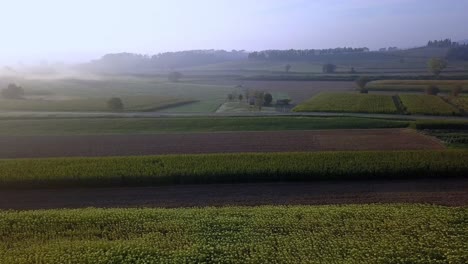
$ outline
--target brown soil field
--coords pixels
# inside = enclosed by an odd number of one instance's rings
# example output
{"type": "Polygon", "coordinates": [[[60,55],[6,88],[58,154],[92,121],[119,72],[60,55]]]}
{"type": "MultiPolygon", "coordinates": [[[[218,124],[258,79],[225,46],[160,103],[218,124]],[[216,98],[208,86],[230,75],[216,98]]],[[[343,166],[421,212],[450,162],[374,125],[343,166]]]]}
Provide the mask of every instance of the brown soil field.
{"type": "Polygon", "coordinates": [[[400,181],[350,181],[303,183],[249,184],[203,185],[170,186],[136,188],[103,188],[69,189],[15,190],[0,190],[0,209],[14,209],[19,210],[60,208],[111,207],[162,207],[166,208],[183,207],[220,206],[234,205],[243,206],[272,205],[316,205],[339,204],[400,203],[413,203],[434,204],[448,206],[468,206],[468,179],[453,179],[451,180],[422,180],[400,181]]]}
{"type": "Polygon", "coordinates": [[[244,152],[292,152],[315,151],[386,150],[411,150],[444,149],[443,145],[434,138],[423,135],[411,129],[352,129],[348,130],[283,131],[245,132],[194,133],[139,135],[100,135],[78,136],[0,136],[0,158],[21,158],[101,156],[154,155],[163,154],[229,153],[244,152]]]}

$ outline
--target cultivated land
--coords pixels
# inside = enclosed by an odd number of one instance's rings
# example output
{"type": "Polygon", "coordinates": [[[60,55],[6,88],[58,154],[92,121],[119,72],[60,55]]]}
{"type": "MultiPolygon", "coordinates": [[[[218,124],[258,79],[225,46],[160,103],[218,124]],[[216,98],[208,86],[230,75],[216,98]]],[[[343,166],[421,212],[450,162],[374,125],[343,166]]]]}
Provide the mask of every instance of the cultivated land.
{"type": "Polygon", "coordinates": [[[0,158],[64,157],[83,156],[119,156],[142,155],[173,154],[215,153],[246,152],[289,152],[312,151],[355,150],[415,150],[444,149],[443,145],[434,139],[420,134],[410,129],[380,129],[376,130],[368,129],[361,130],[354,129],[352,130],[284,131],[244,132],[205,133],[142,135],[110,135],[66,136],[0,136],[0,158]]]}
{"type": "Polygon", "coordinates": [[[399,97],[407,112],[413,114],[438,115],[459,115],[460,111],[453,106],[447,103],[440,97],[432,95],[423,95],[407,94],[403,94],[398,96],[399,97]]]}
{"type": "Polygon", "coordinates": [[[468,150],[399,151],[355,152],[277,153],[256,153],[196,155],[170,155],[133,157],[87,158],[23,159],[0,160],[0,188],[37,188],[58,187],[141,186],[175,184],[200,184],[221,183],[307,181],[327,180],[416,179],[465,177],[468,173],[468,150]]]}
{"type": "Polygon", "coordinates": [[[117,207],[121,208],[142,207],[168,208],[191,207],[220,206],[232,205],[241,206],[276,205],[312,205],[345,204],[399,203],[416,204],[430,204],[448,206],[466,206],[468,202],[468,181],[461,179],[450,179],[398,180],[355,181],[329,181],[274,183],[201,184],[193,185],[172,185],[153,187],[147,187],[65,188],[29,189],[0,189],[0,209],[9,210],[19,210],[98,207],[103,208],[117,207]]]}
{"type": "Polygon", "coordinates": [[[183,118],[70,118],[6,119],[0,119],[0,135],[69,135],[92,134],[144,134],[161,133],[182,132],[186,133],[191,132],[249,131],[307,130],[328,129],[360,129],[383,128],[400,128],[407,127],[412,121],[366,118],[340,117],[300,117],[288,116],[286,117],[205,117],[183,118]]]}
{"type": "Polygon", "coordinates": [[[377,80],[379,81],[374,81],[367,84],[366,88],[372,91],[399,91],[403,92],[407,91],[418,92],[424,92],[428,86],[436,86],[443,92],[451,92],[456,86],[462,87],[462,92],[468,92],[468,80],[377,80]]]}
{"type": "Polygon", "coordinates": [[[301,112],[346,112],[369,113],[376,113],[395,114],[399,112],[391,96],[385,95],[362,94],[348,93],[322,93],[295,107],[292,111],[301,112]]]}
{"type": "MultiPolygon", "coordinates": [[[[0,263],[334,263],[467,263],[466,243],[468,192],[467,121],[447,121],[445,116],[432,117],[440,120],[413,121],[422,117],[392,115],[406,120],[374,119],[386,115],[370,114],[375,118],[278,116],[256,117],[267,114],[277,115],[286,108],[266,107],[248,117],[229,117],[213,114],[223,106],[224,115],[237,111],[236,102],[225,104],[228,94],[249,91],[271,92],[274,100],[290,98],[293,105],[302,103],[315,95],[328,92],[342,93],[355,91],[354,81],[359,75],[382,81],[369,83],[369,88],[391,94],[349,95],[358,98],[355,102],[340,101],[332,107],[343,111],[404,114],[405,110],[395,93],[422,91],[429,85],[437,85],[444,93],[461,84],[466,93],[466,62],[451,61],[437,81],[427,70],[428,58],[445,56],[448,48],[424,48],[405,51],[315,56],[309,61],[261,61],[243,60],[176,69],[185,75],[179,82],[168,82],[166,70],[156,68],[141,72],[132,68],[124,74],[115,73],[74,77],[29,76],[13,73],[16,77],[0,78],[0,88],[16,82],[26,90],[26,99],[19,102],[0,101],[0,110],[35,110],[60,112],[3,112],[0,121],[0,154],[11,159],[0,159],[0,205],[0,218],[0,263]],[[111,97],[121,97],[126,107],[122,113],[109,113],[105,103],[111,97]],[[322,65],[331,61],[337,65],[337,73],[321,74],[322,65]],[[121,209],[116,207],[177,207],[177,209],[121,209]],[[169,116],[173,113],[185,118],[131,118],[137,116],[169,116]],[[307,151],[298,153],[244,153],[249,151],[307,151]],[[150,156],[144,154],[196,153],[215,152],[219,154],[190,154],[150,156]],[[139,155],[128,157],[100,157],[108,155],[139,155]],[[286,63],[293,66],[288,74],[284,69],[286,63]],[[15,211],[10,210],[57,209],[61,210],[15,211]],[[14,159],[14,157],[41,157],[29,159],[14,159]],[[421,81],[407,81],[402,79],[429,79],[421,81]],[[114,207],[110,210],[87,207],[114,207]],[[71,211],[61,208],[88,208],[71,211]],[[151,113],[127,113],[148,110],[151,113]],[[80,117],[68,119],[53,116],[80,117]],[[408,127],[420,130],[399,129],[408,127]]],[[[455,99],[445,95],[438,101],[426,99],[416,104],[425,113],[445,113],[446,105],[464,109],[464,95],[455,99]]]]}
{"type": "MultiPolygon", "coordinates": [[[[18,111],[61,112],[111,112],[107,105],[107,100],[110,98],[88,98],[86,99],[75,99],[55,100],[33,99],[24,99],[18,100],[8,99],[0,99],[0,111],[18,111]]],[[[148,111],[154,111],[181,105],[193,103],[193,100],[165,97],[138,96],[134,97],[121,97],[124,107],[123,111],[129,112],[148,111]]]]}
{"type": "Polygon", "coordinates": [[[468,96],[461,96],[457,97],[449,97],[448,100],[457,107],[462,110],[466,113],[468,112],[468,96]]]}
{"type": "Polygon", "coordinates": [[[5,263],[63,263],[71,262],[94,263],[245,263],[338,263],[464,263],[468,257],[466,249],[466,226],[464,222],[468,214],[468,209],[417,205],[350,205],[341,206],[302,207],[298,206],[278,207],[273,206],[177,209],[92,209],[36,211],[22,212],[10,211],[0,212],[0,232],[2,236],[0,243],[0,262],[5,263]]]}

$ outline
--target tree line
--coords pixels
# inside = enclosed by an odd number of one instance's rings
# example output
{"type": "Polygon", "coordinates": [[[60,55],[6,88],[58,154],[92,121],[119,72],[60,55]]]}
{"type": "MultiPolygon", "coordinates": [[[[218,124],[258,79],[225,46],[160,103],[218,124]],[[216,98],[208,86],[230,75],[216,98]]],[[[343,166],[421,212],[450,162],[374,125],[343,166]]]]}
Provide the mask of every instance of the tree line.
{"type": "Polygon", "coordinates": [[[367,52],[370,50],[365,47],[361,48],[357,48],[343,47],[345,48],[323,49],[309,49],[297,50],[293,49],[287,50],[269,50],[252,52],[248,54],[248,58],[254,60],[305,60],[309,58],[321,55],[332,55],[354,53],[358,53],[367,52]]]}
{"type": "Polygon", "coordinates": [[[115,68],[152,68],[157,67],[170,68],[184,67],[215,63],[234,60],[247,59],[248,53],[242,50],[237,51],[237,50],[228,51],[222,50],[192,50],[190,51],[170,52],[160,53],[152,56],[139,54],[129,53],[106,54],[98,60],[93,61],[89,66],[115,68]]]}
{"type": "Polygon", "coordinates": [[[439,40],[434,40],[428,41],[427,46],[428,47],[437,47],[441,48],[454,47],[461,45],[457,42],[452,42],[452,40],[448,38],[447,39],[439,40]]]}

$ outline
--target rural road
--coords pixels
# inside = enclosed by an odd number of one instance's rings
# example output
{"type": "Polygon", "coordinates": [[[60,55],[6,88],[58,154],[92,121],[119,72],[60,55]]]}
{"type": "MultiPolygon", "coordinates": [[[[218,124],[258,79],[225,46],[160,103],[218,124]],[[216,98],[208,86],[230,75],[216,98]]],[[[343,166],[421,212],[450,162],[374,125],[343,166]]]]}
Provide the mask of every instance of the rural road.
{"type": "Polygon", "coordinates": [[[452,179],[450,180],[419,180],[397,181],[370,181],[336,182],[294,183],[250,184],[201,185],[164,186],[158,187],[66,189],[16,190],[0,190],[0,209],[13,209],[18,210],[68,208],[101,207],[161,207],[165,208],[240,205],[254,206],[261,205],[311,205],[344,204],[395,203],[416,203],[433,204],[449,206],[468,206],[468,179],[452,179]]]}
{"type": "Polygon", "coordinates": [[[437,116],[415,115],[402,115],[380,114],[348,113],[309,112],[307,113],[289,112],[259,113],[255,112],[249,113],[175,113],[153,112],[132,112],[122,113],[100,112],[39,112],[17,111],[0,111],[0,118],[99,118],[106,117],[143,118],[159,118],[182,117],[245,117],[276,116],[300,116],[323,117],[359,117],[376,118],[393,119],[416,120],[426,120],[430,119],[445,120],[463,120],[468,121],[468,116],[437,116]]]}
{"type": "Polygon", "coordinates": [[[188,133],[141,135],[82,135],[60,136],[0,136],[0,158],[32,158],[55,157],[88,157],[111,156],[149,155],[178,154],[223,153],[258,152],[296,152],[319,151],[361,151],[394,150],[425,150],[444,149],[443,144],[431,137],[423,135],[411,129],[344,129],[342,130],[283,131],[235,132],[188,133]]]}

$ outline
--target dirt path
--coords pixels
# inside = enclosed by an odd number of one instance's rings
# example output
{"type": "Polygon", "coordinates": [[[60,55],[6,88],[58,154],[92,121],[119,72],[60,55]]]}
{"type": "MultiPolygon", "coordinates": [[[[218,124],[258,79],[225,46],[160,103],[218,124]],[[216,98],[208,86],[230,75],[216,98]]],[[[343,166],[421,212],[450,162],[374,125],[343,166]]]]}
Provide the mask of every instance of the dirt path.
{"type": "Polygon", "coordinates": [[[443,145],[432,137],[422,135],[410,129],[352,129],[348,130],[284,131],[242,132],[195,133],[140,135],[104,135],[74,136],[0,136],[0,158],[29,158],[52,157],[94,156],[115,156],[138,155],[213,153],[258,152],[282,152],[352,150],[403,150],[444,149],[443,145]]]}
{"type": "Polygon", "coordinates": [[[309,205],[342,204],[393,203],[423,203],[450,206],[468,206],[468,179],[452,180],[386,181],[332,182],[300,183],[254,184],[198,185],[135,188],[100,188],[78,189],[20,190],[0,191],[0,209],[15,209],[19,210],[64,208],[103,207],[164,207],[168,208],[177,207],[210,206],[243,205],[309,205]]]}

